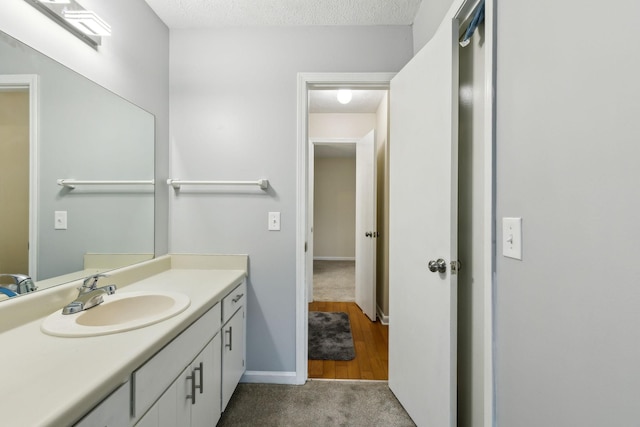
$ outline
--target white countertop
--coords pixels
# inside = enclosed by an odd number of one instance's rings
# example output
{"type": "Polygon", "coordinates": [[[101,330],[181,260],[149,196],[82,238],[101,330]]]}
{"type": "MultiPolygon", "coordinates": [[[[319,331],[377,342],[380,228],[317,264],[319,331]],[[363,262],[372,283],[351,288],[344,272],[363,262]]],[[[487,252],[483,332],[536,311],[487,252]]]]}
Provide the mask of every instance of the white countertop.
{"type": "MultiPolygon", "coordinates": [[[[205,269],[200,265],[192,265],[183,258],[181,262],[172,262],[172,269],[147,277],[121,288],[117,292],[144,290],[162,290],[182,292],[190,297],[192,304],[183,312],[159,323],[131,331],[94,337],[68,338],[49,336],[40,331],[42,316],[0,334],[0,360],[2,372],[0,376],[0,424],[8,426],[62,426],[74,423],[121,384],[128,380],[132,372],[136,369],[196,320],[244,279],[247,269],[205,269]]],[[[108,278],[102,280],[101,284],[110,284],[108,278]]],[[[0,320],[4,316],[0,310],[0,320]]]]}

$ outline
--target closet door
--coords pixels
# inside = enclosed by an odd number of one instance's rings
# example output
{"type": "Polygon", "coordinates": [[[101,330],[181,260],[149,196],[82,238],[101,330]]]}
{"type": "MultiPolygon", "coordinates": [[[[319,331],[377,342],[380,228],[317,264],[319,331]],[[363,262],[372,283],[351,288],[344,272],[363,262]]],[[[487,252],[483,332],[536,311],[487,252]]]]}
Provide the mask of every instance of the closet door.
{"type": "Polygon", "coordinates": [[[457,118],[458,104],[457,25],[449,14],[432,39],[392,80],[390,99],[390,267],[389,386],[418,426],[456,426],[456,404],[457,282],[450,263],[457,260],[457,118]]]}

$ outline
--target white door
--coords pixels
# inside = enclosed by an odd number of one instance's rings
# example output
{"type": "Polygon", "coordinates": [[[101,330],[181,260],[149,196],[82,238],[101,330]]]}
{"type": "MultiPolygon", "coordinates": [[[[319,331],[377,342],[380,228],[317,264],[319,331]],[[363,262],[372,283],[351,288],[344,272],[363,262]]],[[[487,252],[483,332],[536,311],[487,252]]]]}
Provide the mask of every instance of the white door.
{"type": "Polygon", "coordinates": [[[451,261],[457,260],[457,102],[458,96],[457,27],[450,18],[446,18],[432,39],[391,81],[390,108],[390,275],[389,386],[418,426],[456,426],[456,325],[457,287],[456,276],[451,274],[451,261]],[[430,272],[429,261],[443,260],[445,272],[430,272]]]}
{"type": "Polygon", "coordinates": [[[356,232],[355,295],[356,303],[372,321],[376,321],[376,238],[377,234],[376,215],[376,164],[375,135],[373,130],[356,143],[356,232]]]}

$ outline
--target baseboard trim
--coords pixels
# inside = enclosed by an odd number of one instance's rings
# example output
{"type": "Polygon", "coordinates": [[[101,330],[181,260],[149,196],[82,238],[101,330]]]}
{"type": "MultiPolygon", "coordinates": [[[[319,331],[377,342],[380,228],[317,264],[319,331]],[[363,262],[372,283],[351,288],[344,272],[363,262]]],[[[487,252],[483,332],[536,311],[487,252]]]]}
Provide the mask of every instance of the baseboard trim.
{"type": "Polygon", "coordinates": [[[328,257],[322,256],[314,256],[313,260],[326,261],[355,261],[355,257],[336,257],[326,256],[328,257]]]}
{"type": "Polygon", "coordinates": [[[380,306],[377,306],[377,315],[383,325],[389,325],[389,316],[384,314],[380,306]]]}
{"type": "Polygon", "coordinates": [[[285,384],[294,385],[299,384],[296,372],[280,371],[246,371],[239,382],[245,383],[254,383],[277,384],[285,384]]]}

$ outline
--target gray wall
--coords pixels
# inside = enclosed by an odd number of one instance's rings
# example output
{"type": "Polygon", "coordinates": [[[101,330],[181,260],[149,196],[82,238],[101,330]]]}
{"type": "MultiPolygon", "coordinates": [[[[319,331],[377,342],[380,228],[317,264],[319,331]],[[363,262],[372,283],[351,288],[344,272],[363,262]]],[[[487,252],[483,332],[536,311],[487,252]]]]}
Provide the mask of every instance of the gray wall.
{"type": "MultiPolygon", "coordinates": [[[[98,0],[86,0],[82,2],[86,8],[94,10],[112,26],[113,32],[111,37],[103,39],[103,44],[95,51],[28,4],[22,0],[3,0],[0,26],[1,30],[150,112],[156,116],[156,178],[160,183],[168,177],[169,107],[169,78],[168,74],[169,52],[169,31],[143,0],[115,0],[107,2],[98,0]]],[[[168,252],[168,193],[165,185],[157,185],[155,201],[155,239],[156,253],[161,254],[168,252]]]]}
{"type": "Polygon", "coordinates": [[[255,371],[295,371],[295,251],[297,119],[296,93],[298,72],[391,72],[399,70],[412,56],[412,36],[410,27],[289,27],[285,28],[231,28],[215,30],[176,30],[171,33],[171,159],[172,175],[184,179],[251,180],[266,176],[273,187],[267,194],[256,193],[211,191],[201,194],[183,192],[171,198],[171,252],[249,253],[250,257],[250,275],[248,295],[247,369],[255,371]],[[282,211],[282,232],[267,232],[267,215],[269,211],[282,211]]]}
{"type": "MultiPolygon", "coordinates": [[[[605,3],[512,0],[498,4],[497,61],[497,217],[519,216],[523,218],[523,261],[501,257],[502,244],[498,243],[496,312],[498,424],[502,426],[628,426],[639,424],[640,356],[640,301],[638,259],[640,193],[638,160],[640,156],[640,58],[636,44],[640,3],[636,0],[617,0],[605,3]]],[[[502,237],[498,223],[498,240],[502,237]]]]}
{"type": "Polygon", "coordinates": [[[356,157],[321,157],[315,156],[314,170],[313,233],[314,231],[313,250],[314,259],[345,259],[355,260],[356,188],[356,157]]]}

